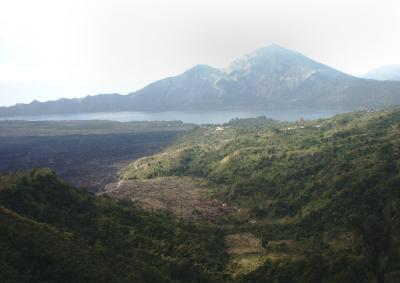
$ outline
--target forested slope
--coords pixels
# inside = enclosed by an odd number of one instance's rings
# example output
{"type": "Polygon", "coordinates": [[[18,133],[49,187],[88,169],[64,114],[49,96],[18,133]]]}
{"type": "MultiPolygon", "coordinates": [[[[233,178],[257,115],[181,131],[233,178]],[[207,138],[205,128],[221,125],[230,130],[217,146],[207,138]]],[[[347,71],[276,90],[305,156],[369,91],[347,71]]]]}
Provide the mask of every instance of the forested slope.
{"type": "Polygon", "coordinates": [[[95,196],[62,183],[52,172],[46,169],[37,169],[30,172],[7,175],[0,178],[0,282],[222,282],[224,277],[223,272],[225,257],[223,237],[220,230],[206,226],[178,222],[167,214],[153,214],[134,208],[131,203],[120,203],[106,197],[95,196]]]}
{"type": "Polygon", "coordinates": [[[283,217],[310,217],[319,210],[333,207],[338,201],[347,214],[355,207],[342,205],[345,201],[352,201],[346,196],[355,195],[359,204],[368,205],[368,194],[379,193],[382,199],[395,192],[399,181],[400,131],[400,109],[377,112],[362,112],[338,115],[330,119],[314,121],[300,121],[296,123],[279,122],[262,118],[242,120],[235,120],[223,127],[199,127],[159,154],[139,159],[131,164],[122,174],[122,178],[152,178],[160,176],[190,176],[204,178],[207,184],[217,188],[216,193],[222,198],[253,210],[257,216],[283,217]]]}
{"type": "Polygon", "coordinates": [[[260,280],[281,278],[279,282],[363,282],[377,273],[390,273],[399,268],[398,247],[398,218],[400,194],[400,108],[381,111],[367,111],[338,115],[330,119],[289,123],[275,121],[262,118],[233,121],[221,127],[199,127],[159,154],[137,160],[130,165],[121,176],[126,179],[154,178],[161,176],[190,176],[203,179],[203,183],[212,188],[214,194],[222,200],[250,210],[253,219],[246,229],[260,236],[266,249],[271,249],[268,243],[281,242],[281,250],[293,255],[290,260],[281,258],[277,261],[265,261],[264,267],[246,277],[260,280]],[[350,271],[344,266],[353,266],[350,271]],[[364,254],[365,250],[374,251],[364,254]]]}

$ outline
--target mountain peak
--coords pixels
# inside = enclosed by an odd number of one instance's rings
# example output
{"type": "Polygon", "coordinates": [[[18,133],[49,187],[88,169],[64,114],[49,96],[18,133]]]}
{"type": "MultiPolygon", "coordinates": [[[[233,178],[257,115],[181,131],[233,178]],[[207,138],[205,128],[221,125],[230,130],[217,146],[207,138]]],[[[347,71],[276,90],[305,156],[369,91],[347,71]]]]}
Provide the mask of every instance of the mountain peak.
{"type": "Polygon", "coordinates": [[[262,47],[248,54],[249,55],[253,55],[253,56],[257,55],[260,56],[264,56],[268,55],[269,56],[284,55],[288,55],[290,54],[300,56],[305,56],[300,53],[284,47],[277,44],[272,44],[264,47],[262,47]]]}
{"type": "Polygon", "coordinates": [[[211,71],[216,69],[208,65],[202,64],[197,64],[188,70],[186,71],[189,72],[196,72],[211,71]]]}
{"type": "Polygon", "coordinates": [[[286,48],[281,46],[277,44],[272,44],[265,47],[260,48],[252,52],[247,54],[240,58],[236,60],[231,64],[230,69],[247,69],[251,67],[261,67],[269,65],[282,64],[280,63],[288,64],[310,62],[312,60],[297,52],[286,48]]]}
{"type": "Polygon", "coordinates": [[[220,70],[215,68],[208,65],[202,64],[197,64],[183,73],[184,75],[194,77],[201,77],[213,74],[220,73],[220,70]]]}
{"type": "Polygon", "coordinates": [[[288,51],[295,52],[278,44],[274,43],[260,48],[255,51],[255,52],[264,51],[288,51]]]}
{"type": "Polygon", "coordinates": [[[350,76],[330,67],[313,60],[298,52],[281,46],[277,44],[272,44],[256,50],[240,58],[232,63],[228,69],[228,73],[247,73],[254,77],[254,74],[258,74],[262,73],[264,77],[274,77],[278,80],[293,81],[303,81],[309,78],[313,75],[322,75],[326,77],[335,78],[342,77],[340,78],[350,79],[350,76]]]}

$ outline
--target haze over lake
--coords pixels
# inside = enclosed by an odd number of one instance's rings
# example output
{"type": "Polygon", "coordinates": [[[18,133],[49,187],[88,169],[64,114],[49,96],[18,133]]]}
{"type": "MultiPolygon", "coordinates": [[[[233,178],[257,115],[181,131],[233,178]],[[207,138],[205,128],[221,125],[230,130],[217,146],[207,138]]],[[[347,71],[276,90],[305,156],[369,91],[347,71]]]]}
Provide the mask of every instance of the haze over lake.
{"type": "Polygon", "coordinates": [[[16,120],[39,121],[81,120],[109,120],[122,122],[137,121],[171,121],[178,120],[186,123],[205,124],[219,124],[228,122],[233,119],[238,118],[250,118],[254,117],[265,116],[268,118],[285,121],[295,121],[302,118],[308,120],[322,118],[327,118],[339,113],[339,111],[325,110],[264,110],[252,111],[229,110],[225,111],[177,111],[155,112],[110,112],[88,113],[79,113],[48,115],[27,116],[7,117],[1,117],[0,120],[16,120]]]}

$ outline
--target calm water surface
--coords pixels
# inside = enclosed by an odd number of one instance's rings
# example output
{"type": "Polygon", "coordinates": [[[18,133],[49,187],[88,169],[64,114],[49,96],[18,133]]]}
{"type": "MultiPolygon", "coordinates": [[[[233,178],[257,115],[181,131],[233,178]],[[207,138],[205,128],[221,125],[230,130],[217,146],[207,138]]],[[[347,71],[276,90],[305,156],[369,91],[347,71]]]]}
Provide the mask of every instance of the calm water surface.
{"type": "Polygon", "coordinates": [[[186,123],[207,124],[218,124],[228,122],[232,119],[237,118],[249,118],[261,116],[265,116],[268,118],[287,121],[295,121],[301,118],[308,120],[323,118],[328,118],[341,112],[336,111],[312,110],[282,110],[248,111],[231,110],[227,111],[178,111],[156,112],[113,112],[91,113],[67,114],[28,116],[10,117],[2,117],[0,120],[17,120],[40,121],[45,121],[50,120],[54,121],[65,120],[110,120],[123,122],[136,121],[170,121],[179,120],[186,123]]]}

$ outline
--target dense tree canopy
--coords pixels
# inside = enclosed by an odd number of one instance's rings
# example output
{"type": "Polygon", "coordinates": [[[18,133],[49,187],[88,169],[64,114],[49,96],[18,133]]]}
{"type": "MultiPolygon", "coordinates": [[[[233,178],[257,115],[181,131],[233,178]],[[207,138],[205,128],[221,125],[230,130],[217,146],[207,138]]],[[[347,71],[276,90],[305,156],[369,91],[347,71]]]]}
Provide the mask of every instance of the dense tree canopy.
{"type": "Polygon", "coordinates": [[[0,282],[217,282],[222,281],[225,258],[223,236],[220,230],[202,225],[180,223],[168,214],[148,213],[135,208],[128,202],[117,202],[105,197],[98,197],[63,183],[48,169],[37,169],[30,172],[2,176],[0,180],[0,261],[1,267],[0,282]]]}

